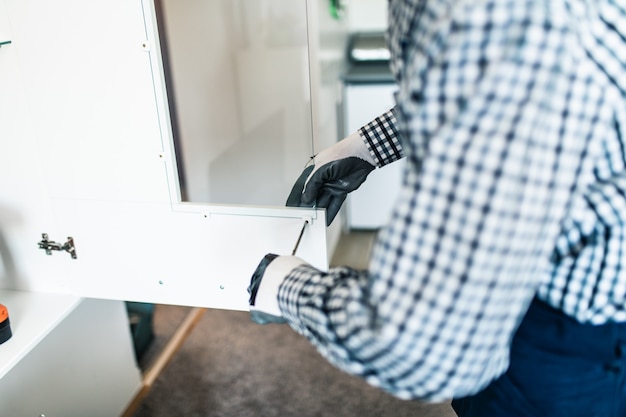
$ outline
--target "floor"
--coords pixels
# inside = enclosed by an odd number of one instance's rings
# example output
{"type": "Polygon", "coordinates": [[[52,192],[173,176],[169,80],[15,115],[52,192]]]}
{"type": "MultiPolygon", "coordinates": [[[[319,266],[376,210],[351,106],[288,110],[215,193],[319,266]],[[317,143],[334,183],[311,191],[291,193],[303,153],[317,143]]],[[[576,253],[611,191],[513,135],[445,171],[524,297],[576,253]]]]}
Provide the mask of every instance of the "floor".
{"type": "MultiPolygon", "coordinates": [[[[188,417],[236,417],[341,416],[378,417],[382,416],[407,417],[456,417],[449,404],[429,404],[400,400],[368,385],[360,379],[346,374],[333,367],[303,338],[284,325],[260,326],[250,322],[248,313],[207,309],[196,326],[137,409],[132,417],[161,417],[177,415],[188,417]]],[[[157,305],[155,311],[154,323],[156,338],[140,364],[144,370],[148,367],[190,310],[186,307],[157,305]]],[[[375,237],[374,232],[354,232],[342,237],[330,265],[346,265],[360,269],[365,268],[375,237]]]]}
{"type": "Polygon", "coordinates": [[[330,263],[332,267],[340,265],[349,266],[356,269],[365,269],[368,267],[369,255],[371,251],[376,237],[376,233],[371,231],[354,231],[342,235],[330,263]]]}

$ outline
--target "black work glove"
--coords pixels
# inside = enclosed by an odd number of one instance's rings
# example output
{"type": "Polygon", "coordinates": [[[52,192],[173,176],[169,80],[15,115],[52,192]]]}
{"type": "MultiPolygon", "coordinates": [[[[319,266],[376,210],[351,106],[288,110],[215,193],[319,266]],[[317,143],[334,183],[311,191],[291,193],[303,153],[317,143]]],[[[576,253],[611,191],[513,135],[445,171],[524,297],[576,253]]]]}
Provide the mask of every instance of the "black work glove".
{"type": "Polygon", "coordinates": [[[296,181],[287,200],[286,206],[292,206],[326,208],[327,227],[331,223],[339,211],[349,192],[356,190],[366,179],[370,172],[375,169],[375,163],[362,139],[358,133],[354,133],[336,144],[324,150],[312,158],[296,181]]]}
{"type": "Polygon", "coordinates": [[[248,288],[251,320],[258,324],[279,323],[284,323],[278,303],[278,291],[281,284],[290,272],[297,267],[307,263],[296,256],[280,256],[273,254],[267,254],[261,261],[254,272],[248,288]]]}

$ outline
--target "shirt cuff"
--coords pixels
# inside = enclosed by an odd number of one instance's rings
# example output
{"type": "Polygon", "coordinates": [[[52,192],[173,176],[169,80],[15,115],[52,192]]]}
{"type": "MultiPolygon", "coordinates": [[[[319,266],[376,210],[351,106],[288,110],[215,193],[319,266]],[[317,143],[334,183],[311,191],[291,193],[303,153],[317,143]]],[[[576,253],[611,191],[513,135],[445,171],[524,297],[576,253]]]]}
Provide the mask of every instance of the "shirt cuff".
{"type": "Polygon", "coordinates": [[[397,122],[393,108],[359,129],[358,131],[373,159],[378,167],[381,167],[402,158],[404,154],[399,138],[397,127],[397,122]]]}

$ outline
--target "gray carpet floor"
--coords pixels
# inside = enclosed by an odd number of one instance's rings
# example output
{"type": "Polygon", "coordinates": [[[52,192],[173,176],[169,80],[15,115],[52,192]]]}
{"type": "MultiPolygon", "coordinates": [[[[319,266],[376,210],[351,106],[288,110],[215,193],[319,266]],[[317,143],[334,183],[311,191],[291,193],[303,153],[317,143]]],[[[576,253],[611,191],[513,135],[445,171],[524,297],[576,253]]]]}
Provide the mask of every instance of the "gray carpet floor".
{"type": "MultiPolygon", "coordinates": [[[[247,312],[207,310],[180,349],[158,379],[135,413],[134,417],[287,417],[340,416],[379,417],[384,416],[405,417],[456,417],[449,404],[427,404],[397,399],[331,366],[308,342],[285,325],[257,325],[251,322],[247,312]]],[[[154,323],[156,338],[139,366],[147,367],[188,312],[186,307],[158,305],[155,309],[154,323]]],[[[341,242],[354,266],[358,267],[362,261],[351,258],[350,252],[367,253],[371,240],[367,235],[356,236],[356,242],[341,242]]],[[[340,250],[339,259],[335,256],[334,263],[344,261],[340,250]]]]}

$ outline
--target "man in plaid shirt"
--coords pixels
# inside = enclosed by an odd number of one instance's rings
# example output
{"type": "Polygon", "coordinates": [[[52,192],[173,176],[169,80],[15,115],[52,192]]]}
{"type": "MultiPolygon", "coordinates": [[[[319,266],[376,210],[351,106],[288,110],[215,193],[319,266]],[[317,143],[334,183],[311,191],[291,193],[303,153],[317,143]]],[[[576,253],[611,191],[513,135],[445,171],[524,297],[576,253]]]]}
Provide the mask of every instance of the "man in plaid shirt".
{"type": "Polygon", "coordinates": [[[308,338],[331,363],[401,398],[434,401],[451,400],[459,416],[626,416],[626,167],[626,4],[617,0],[470,0],[464,1],[390,0],[388,42],[392,56],[391,67],[399,86],[395,107],[331,148],[315,156],[294,188],[288,204],[326,207],[330,223],[348,193],[360,185],[371,170],[406,156],[407,162],[401,190],[388,225],[379,234],[367,272],[342,267],[320,272],[295,256],[266,257],[255,273],[250,310],[258,321],[271,317],[285,321],[295,330],[308,338]]]}

